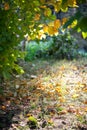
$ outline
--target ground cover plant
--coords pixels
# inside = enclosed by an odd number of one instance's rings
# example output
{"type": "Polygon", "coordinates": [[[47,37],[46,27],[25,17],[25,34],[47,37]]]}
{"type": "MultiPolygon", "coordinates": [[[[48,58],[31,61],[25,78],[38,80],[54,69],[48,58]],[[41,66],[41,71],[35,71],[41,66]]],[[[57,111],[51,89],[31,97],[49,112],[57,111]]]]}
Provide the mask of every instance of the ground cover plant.
{"type": "Polygon", "coordinates": [[[25,72],[25,74],[21,76],[20,75],[16,75],[15,79],[3,83],[4,90],[4,94],[0,95],[0,129],[4,129],[13,130],[11,129],[19,130],[40,129],[46,130],[50,129],[55,130],[74,130],[86,130],[87,128],[87,60],[86,58],[82,58],[82,59],[70,61],[64,60],[54,60],[56,59],[44,60],[35,60],[31,62],[27,63],[23,61],[24,62],[20,63],[24,68],[25,72]]]}

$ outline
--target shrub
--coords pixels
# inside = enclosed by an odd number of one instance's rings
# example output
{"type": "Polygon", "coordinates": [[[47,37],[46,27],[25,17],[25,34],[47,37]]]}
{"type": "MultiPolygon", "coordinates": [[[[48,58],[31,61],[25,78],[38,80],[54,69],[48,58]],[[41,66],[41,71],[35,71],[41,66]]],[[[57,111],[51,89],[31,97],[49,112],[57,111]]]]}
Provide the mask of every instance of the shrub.
{"type": "Polygon", "coordinates": [[[36,41],[33,41],[29,43],[26,45],[26,54],[25,59],[26,61],[30,61],[34,59],[35,59],[36,52],[38,51],[40,47],[39,48],[39,43],[38,45],[36,41]]]}
{"type": "Polygon", "coordinates": [[[47,36],[47,38],[45,40],[37,42],[37,41],[32,42],[27,45],[26,48],[27,54],[25,58],[25,60],[32,60],[36,58],[47,58],[47,57],[49,58],[50,56],[54,57],[58,59],[63,59],[65,58],[71,60],[69,59],[73,59],[77,57],[78,55],[78,46],[76,42],[76,39],[72,36],[68,30],[63,31],[65,32],[62,31],[58,34],[60,35],[49,37],[51,36],[47,36]]]}
{"type": "Polygon", "coordinates": [[[51,46],[48,50],[47,52],[49,55],[53,55],[55,58],[62,59],[66,58],[67,59],[72,59],[77,57],[78,53],[77,49],[78,51],[78,46],[76,42],[76,39],[72,36],[68,30],[64,30],[66,31],[62,32],[57,36],[53,36],[53,41],[54,41],[51,46]]]}
{"type": "Polygon", "coordinates": [[[36,40],[37,41],[32,41],[29,43],[27,43],[26,48],[26,54],[25,59],[26,61],[30,61],[37,58],[46,57],[47,53],[46,54],[47,51],[50,47],[52,43],[53,38],[52,40],[51,36],[49,40],[47,39],[38,41],[36,40]]]}

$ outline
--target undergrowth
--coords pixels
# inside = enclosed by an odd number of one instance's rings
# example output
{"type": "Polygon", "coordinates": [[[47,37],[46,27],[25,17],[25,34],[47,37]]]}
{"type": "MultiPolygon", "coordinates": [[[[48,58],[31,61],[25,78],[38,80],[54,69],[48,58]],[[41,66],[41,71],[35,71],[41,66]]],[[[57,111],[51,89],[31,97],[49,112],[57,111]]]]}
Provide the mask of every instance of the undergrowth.
{"type": "Polygon", "coordinates": [[[25,57],[26,62],[27,61],[31,61],[38,58],[52,58],[50,57],[57,59],[66,59],[70,60],[78,58],[79,55],[81,55],[81,53],[79,53],[78,48],[78,44],[75,38],[74,39],[74,35],[73,37],[68,30],[64,30],[66,31],[60,31],[60,33],[56,36],[51,36],[53,37],[47,36],[47,38],[40,41],[36,40],[37,41],[32,41],[26,45],[26,49],[27,53],[25,57]]]}

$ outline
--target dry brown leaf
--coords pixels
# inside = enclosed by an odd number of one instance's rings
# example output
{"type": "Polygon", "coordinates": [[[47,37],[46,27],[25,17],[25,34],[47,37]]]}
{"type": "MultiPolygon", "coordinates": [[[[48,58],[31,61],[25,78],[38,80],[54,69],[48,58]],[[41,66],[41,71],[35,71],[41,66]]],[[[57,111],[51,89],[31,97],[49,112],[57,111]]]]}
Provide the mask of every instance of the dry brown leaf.
{"type": "Polygon", "coordinates": [[[7,2],[4,4],[4,8],[6,11],[10,9],[10,7],[8,3],[7,2]]]}

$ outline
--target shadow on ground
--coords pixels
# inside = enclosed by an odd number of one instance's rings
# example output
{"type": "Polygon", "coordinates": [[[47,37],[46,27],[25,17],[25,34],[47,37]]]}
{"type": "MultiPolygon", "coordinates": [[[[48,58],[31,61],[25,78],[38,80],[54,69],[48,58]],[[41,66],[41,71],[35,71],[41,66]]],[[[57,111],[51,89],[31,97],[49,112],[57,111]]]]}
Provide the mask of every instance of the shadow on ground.
{"type": "Polygon", "coordinates": [[[17,114],[20,113],[20,109],[19,108],[16,108],[16,109],[14,108],[13,110],[12,108],[9,108],[9,110],[5,110],[5,111],[0,110],[0,130],[8,130],[11,127],[12,123],[18,123],[17,121],[14,121],[12,120],[15,114],[17,114]],[[11,110],[10,110],[11,109],[11,110]]]}

